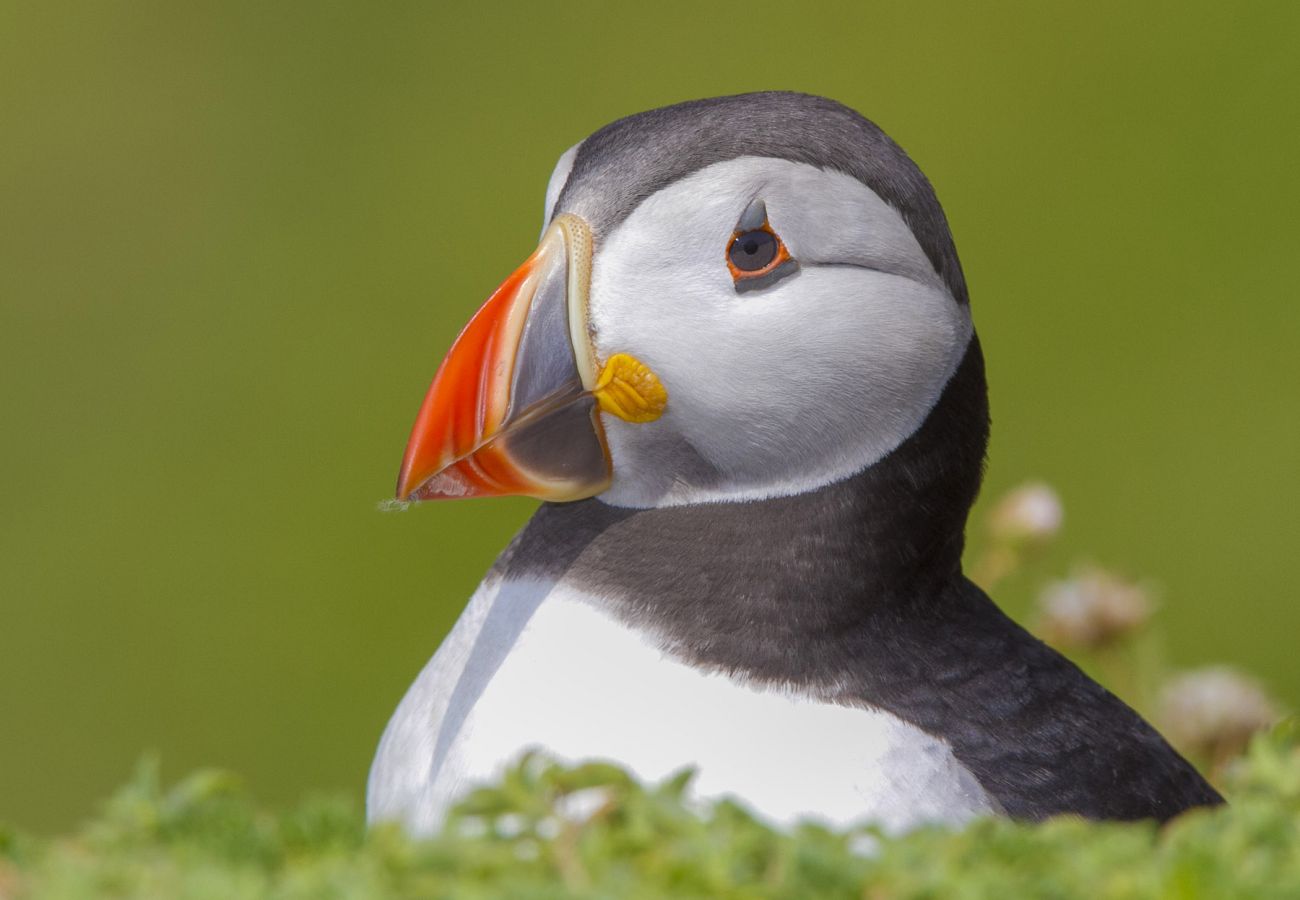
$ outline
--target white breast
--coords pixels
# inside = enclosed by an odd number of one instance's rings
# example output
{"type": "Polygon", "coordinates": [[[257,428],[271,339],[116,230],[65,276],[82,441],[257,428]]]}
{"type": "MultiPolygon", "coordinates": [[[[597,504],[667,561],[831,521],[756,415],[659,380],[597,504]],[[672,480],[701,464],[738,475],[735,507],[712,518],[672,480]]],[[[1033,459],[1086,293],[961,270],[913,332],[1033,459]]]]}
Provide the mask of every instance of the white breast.
{"type": "Polygon", "coordinates": [[[810,817],[841,826],[870,819],[895,832],[925,822],[960,822],[998,807],[944,743],[886,712],[826,704],[792,692],[763,689],[699,670],[668,657],[639,634],[600,611],[598,602],[560,584],[491,580],[480,587],[450,635],[410,689],[386,729],[369,777],[369,820],[400,820],[416,833],[434,832],[451,804],[473,786],[495,778],[526,749],[535,748],[564,761],[612,759],[645,780],[659,780],[689,765],[697,768],[696,793],[702,797],[734,796],[761,816],[782,826],[810,817]]]}

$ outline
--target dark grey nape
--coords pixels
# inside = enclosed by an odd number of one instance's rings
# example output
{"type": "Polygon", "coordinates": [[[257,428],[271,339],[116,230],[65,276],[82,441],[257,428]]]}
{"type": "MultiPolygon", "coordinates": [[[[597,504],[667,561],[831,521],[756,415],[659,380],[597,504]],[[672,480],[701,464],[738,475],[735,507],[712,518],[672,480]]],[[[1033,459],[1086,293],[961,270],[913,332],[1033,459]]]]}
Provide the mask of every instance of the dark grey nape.
{"type": "Polygon", "coordinates": [[[927,179],[905,152],[876,125],[843,104],[823,97],[790,92],[763,92],[691,101],[640,113],[613,122],[588,137],[579,147],[569,177],[557,201],[556,212],[574,212],[587,219],[598,241],[626,218],[642,201],[663,187],[711,164],[745,156],[775,157],[842,172],[860,180],[899,211],[958,303],[967,302],[967,290],[945,215],[927,179]]]}
{"type": "Polygon", "coordinates": [[[1009,815],[1029,820],[1068,812],[1101,819],[1169,818],[1190,807],[1222,802],[1218,794],[1139,715],[1006,617],[959,569],[965,521],[980,484],[988,430],[985,376],[978,341],[973,339],[964,360],[924,425],[884,460],[851,478],[811,493],[768,500],[636,511],[611,507],[597,500],[543,505],[496,565],[504,576],[560,578],[605,599],[614,614],[657,637],[672,654],[694,664],[764,682],[797,685],[838,703],[883,709],[944,740],[1009,815]]]}

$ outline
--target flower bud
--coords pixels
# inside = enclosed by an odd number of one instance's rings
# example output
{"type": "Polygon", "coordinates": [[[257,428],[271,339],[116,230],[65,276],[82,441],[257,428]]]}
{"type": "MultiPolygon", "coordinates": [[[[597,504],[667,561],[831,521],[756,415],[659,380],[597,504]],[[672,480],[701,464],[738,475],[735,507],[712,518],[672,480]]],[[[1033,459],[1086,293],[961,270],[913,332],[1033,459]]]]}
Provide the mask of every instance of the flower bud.
{"type": "Polygon", "coordinates": [[[1020,545],[1042,545],[1048,543],[1060,530],[1063,520],[1063,509],[1059,496],[1050,486],[1041,482],[1031,482],[1019,486],[1002,497],[988,516],[988,529],[995,540],[1020,545]]]}
{"type": "Polygon", "coordinates": [[[1276,705],[1257,681],[1229,667],[1213,666],[1187,672],[1170,681],[1161,692],[1159,719],[1168,738],[1184,752],[1217,765],[1241,753],[1254,733],[1270,727],[1279,719],[1280,713],[1276,705]]]}
{"type": "Polygon", "coordinates": [[[1039,598],[1038,632],[1050,643],[1060,648],[1091,650],[1106,646],[1140,629],[1150,619],[1154,605],[1146,591],[1140,586],[1099,568],[1087,568],[1070,579],[1049,584],[1039,598]]]}

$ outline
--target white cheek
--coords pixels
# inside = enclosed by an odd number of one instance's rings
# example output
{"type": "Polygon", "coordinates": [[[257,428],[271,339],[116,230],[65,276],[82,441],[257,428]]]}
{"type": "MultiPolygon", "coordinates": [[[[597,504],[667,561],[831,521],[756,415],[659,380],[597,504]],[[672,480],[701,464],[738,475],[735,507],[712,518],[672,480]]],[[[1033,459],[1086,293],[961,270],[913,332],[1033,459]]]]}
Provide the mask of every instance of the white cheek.
{"type": "Polygon", "coordinates": [[[895,276],[850,269],[809,269],[790,279],[777,296],[751,297],[740,311],[722,305],[668,312],[639,334],[619,330],[617,346],[638,347],[644,360],[663,376],[670,393],[669,409],[660,421],[640,426],[607,421],[615,456],[616,492],[606,499],[634,503],[733,498],[800,492],[846,476],[883,457],[920,425],[959,361],[970,335],[969,325],[948,295],[895,276]],[[712,485],[660,484],[638,477],[648,462],[674,463],[668,451],[674,439],[685,444],[719,475],[712,485]],[[622,455],[633,477],[627,485],[617,482],[622,455]]]}
{"type": "Polygon", "coordinates": [[[614,467],[614,483],[602,498],[617,505],[652,506],[800,493],[846,477],[875,463],[920,426],[962,358],[972,330],[966,309],[953,301],[897,214],[863,186],[855,203],[843,199],[843,184],[805,165],[788,177],[781,167],[797,165],[766,159],[721,191],[715,177],[653,196],[607,239],[594,260],[592,314],[599,356],[630,352],[657,372],[669,393],[668,409],[656,423],[632,424],[604,416],[614,467]],[[736,214],[759,189],[768,203],[774,227],[791,235],[790,248],[810,264],[768,289],[737,294],[723,256],[736,214]],[[895,268],[896,275],[852,265],[819,265],[815,247],[848,260],[856,247],[895,268]],[[827,218],[796,222],[810,197],[827,218]],[[815,203],[817,186],[828,193],[823,204],[815,203]]]}

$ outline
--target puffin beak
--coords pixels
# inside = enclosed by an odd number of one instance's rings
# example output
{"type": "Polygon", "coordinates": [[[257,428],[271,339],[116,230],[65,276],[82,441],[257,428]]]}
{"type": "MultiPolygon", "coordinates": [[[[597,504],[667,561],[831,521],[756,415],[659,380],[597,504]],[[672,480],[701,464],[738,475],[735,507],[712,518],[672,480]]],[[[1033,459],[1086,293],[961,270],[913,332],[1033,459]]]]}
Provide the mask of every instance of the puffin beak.
{"type": "Polygon", "coordinates": [[[610,484],[612,469],[598,412],[602,405],[595,394],[602,373],[597,371],[586,320],[592,255],[591,231],[583,219],[563,213],[548,227],[536,251],[489,298],[460,334],[437,372],[418,415],[403,460],[395,492],[399,501],[522,494],[545,500],[574,500],[598,494],[610,484]]]}

